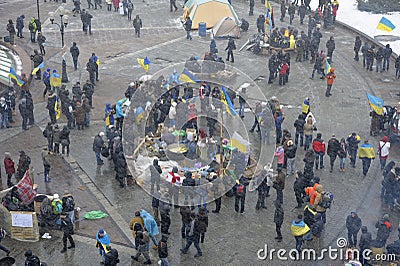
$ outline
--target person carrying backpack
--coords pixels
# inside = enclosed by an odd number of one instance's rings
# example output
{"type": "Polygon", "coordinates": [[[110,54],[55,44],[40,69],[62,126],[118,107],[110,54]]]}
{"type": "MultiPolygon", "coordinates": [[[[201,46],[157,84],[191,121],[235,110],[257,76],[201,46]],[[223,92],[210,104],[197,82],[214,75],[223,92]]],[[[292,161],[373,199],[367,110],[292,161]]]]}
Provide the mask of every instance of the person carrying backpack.
{"type": "Polygon", "coordinates": [[[75,210],[74,212],[75,207],[75,203],[74,199],[72,195],[66,191],[64,195],[63,195],[61,199],[62,201],[62,205],[63,213],[67,214],[73,225],[74,223],[74,218],[75,210]]]}
{"type": "Polygon", "coordinates": [[[316,196],[314,203],[314,208],[316,209],[317,213],[319,213],[321,214],[321,218],[324,224],[326,223],[326,209],[330,207],[330,203],[327,203],[324,194],[327,193],[322,185],[318,185],[316,188],[317,195],[316,196]]]}
{"type": "Polygon", "coordinates": [[[28,27],[30,32],[31,42],[34,43],[36,42],[35,39],[36,38],[37,26],[34,18],[32,17],[29,22],[28,27]]]}
{"type": "Polygon", "coordinates": [[[132,2],[130,1],[132,0],[128,0],[127,6],[128,14],[128,20],[131,21],[132,19],[132,11],[134,10],[134,6],[132,2]]]}
{"type": "Polygon", "coordinates": [[[246,188],[247,185],[249,184],[247,180],[246,181],[244,177],[241,177],[240,179],[236,181],[235,190],[236,190],[235,197],[235,212],[238,213],[239,211],[239,201],[240,203],[240,214],[244,214],[245,212],[244,208],[245,208],[246,188]]]}
{"type": "Polygon", "coordinates": [[[115,266],[120,262],[119,257],[118,251],[114,248],[113,248],[109,245],[105,247],[108,251],[109,252],[105,254],[105,260],[104,265],[107,266],[115,266]]]}
{"type": "Polygon", "coordinates": [[[61,215],[61,222],[60,229],[63,233],[63,239],[62,237],[63,245],[63,249],[59,252],[64,253],[67,251],[67,239],[68,241],[69,239],[70,245],[68,248],[68,249],[72,249],[75,248],[75,244],[73,239],[72,236],[74,234],[74,230],[72,221],[71,220],[67,215],[63,215],[62,217],[61,215]]]}
{"type": "Polygon", "coordinates": [[[195,213],[192,213],[191,215],[191,219],[190,228],[185,248],[179,250],[184,254],[187,254],[188,250],[192,244],[192,242],[197,250],[197,254],[193,257],[200,257],[202,256],[202,252],[200,246],[199,247],[200,234],[198,226],[198,220],[196,217],[195,213]]]}
{"type": "Polygon", "coordinates": [[[7,21],[9,22],[6,27],[6,28],[9,33],[9,40],[11,45],[14,45],[14,38],[16,33],[14,25],[12,20],[11,19],[7,21]]]}
{"type": "Polygon", "coordinates": [[[41,265],[40,260],[35,254],[34,256],[31,250],[27,250],[24,255],[25,255],[26,259],[25,260],[25,266],[39,266],[41,265]]]}
{"type": "Polygon", "coordinates": [[[56,224],[60,224],[61,220],[60,221],[60,216],[62,212],[63,208],[62,207],[62,203],[61,199],[60,199],[58,194],[54,194],[53,197],[53,201],[52,199],[51,205],[53,213],[54,214],[57,216],[56,223],[56,224]]]}

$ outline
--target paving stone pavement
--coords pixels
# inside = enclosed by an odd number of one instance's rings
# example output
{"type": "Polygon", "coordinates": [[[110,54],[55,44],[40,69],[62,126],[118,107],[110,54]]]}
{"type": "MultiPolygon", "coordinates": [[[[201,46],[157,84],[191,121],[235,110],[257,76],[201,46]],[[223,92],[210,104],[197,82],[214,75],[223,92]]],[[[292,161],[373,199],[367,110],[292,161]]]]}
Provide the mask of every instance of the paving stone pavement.
{"type": "MultiPolygon", "coordinates": [[[[90,10],[93,15],[93,35],[84,35],[80,30],[80,19],[71,17],[65,36],[67,47],[75,40],[81,50],[80,69],[73,71],[70,55],[66,55],[69,79],[68,88],[76,81],[84,82],[89,76],[83,68],[90,54],[95,51],[100,58],[100,80],[95,89],[91,128],[83,131],[71,131],[71,155],[84,172],[67,173],[78,182],[83,181],[78,175],[87,174],[91,181],[81,183],[92,188],[109,201],[109,213],[118,212],[127,224],[136,210],[143,208],[151,211],[151,197],[137,186],[121,190],[114,179],[113,166],[110,162],[99,168],[95,164],[95,159],[91,147],[94,135],[104,128],[102,120],[105,102],[114,102],[122,96],[129,82],[145,74],[136,62],[136,58],[148,56],[151,61],[150,73],[154,73],[173,63],[179,63],[193,55],[202,56],[209,46],[209,37],[201,38],[194,33],[193,41],[186,41],[183,29],[177,27],[181,13],[169,13],[168,1],[139,2],[134,2],[136,11],[142,17],[144,26],[141,38],[134,38],[130,23],[119,15],[105,10],[90,10]]],[[[312,99],[311,108],[317,119],[317,125],[326,141],[333,132],[341,138],[356,130],[363,139],[369,137],[369,109],[364,92],[372,92],[391,104],[399,101],[389,93],[398,90],[398,82],[393,79],[393,73],[366,72],[353,58],[354,34],[341,28],[328,31],[322,30],[323,36],[320,48],[322,49],[330,35],[334,35],[337,48],[334,53],[334,66],[337,78],[334,84],[331,98],[324,98],[325,82],[318,79],[310,80],[312,65],[306,62],[292,62],[289,82],[284,88],[275,84],[267,85],[266,80],[256,81],[266,97],[277,96],[285,106],[293,106],[284,110],[286,117],[284,127],[293,131],[293,123],[299,112],[302,99],[309,95],[312,99]]],[[[256,193],[248,193],[246,200],[246,215],[237,215],[233,209],[233,199],[224,197],[221,214],[209,214],[210,223],[205,242],[202,246],[204,257],[193,259],[194,249],[187,255],[181,255],[179,249],[185,244],[180,238],[180,218],[178,210],[172,210],[172,218],[169,259],[172,265],[263,265],[268,262],[257,260],[257,251],[267,245],[276,248],[293,248],[295,243],[288,226],[298,213],[293,210],[295,202],[292,186],[293,180],[287,179],[284,194],[285,221],[282,229],[284,240],[280,243],[274,242],[273,203],[275,192],[267,200],[268,210],[255,211],[256,193]]],[[[346,237],[345,218],[351,211],[356,210],[375,237],[374,222],[387,211],[380,203],[379,196],[381,177],[376,159],[366,179],[362,179],[360,161],[356,169],[348,168],[345,174],[336,171],[329,173],[326,169],[317,171],[323,183],[335,196],[335,203],[327,215],[328,220],[320,245],[321,247],[334,246],[338,237],[346,237]]],[[[53,265],[93,265],[99,258],[95,248],[88,238],[81,238],[79,242],[82,248],[62,256],[52,242],[43,242],[26,245],[7,240],[3,243],[11,245],[20,258],[25,247],[30,246],[53,265]]],[[[39,151],[45,143],[38,128],[32,128],[26,133],[19,128],[20,120],[17,113],[17,122],[13,129],[0,131],[1,144],[15,142],[15,135],[19,136],[20,145],[0,147],[0,155],[7,147],[15,156],[20,146],[29,147],[35,169],[42,169],[39,151]],[[33,134],[27,137],[22,134],[33,134]]],[[[242,70],[253,80],[261,76],[268,78],[267,56],[257,56],[245,51],[236,51],[234,66],[242,70]]],[[[48,39],[46,66],[60,70],[61,56],[61,44],[58,29],[47,22],[43,32],[48,39]]],[[[255,31],[255,21],[259,12],[264,14],[264,7],[257,1],[254,17],[248,17],[248,2],[240,1],[233,4],[239,16],[248,19],[250,23],[250,31],[243,34],[236,44],[239,48],[255,31]]],[[[7,14],[14,19],[22,13],[26,16],[26,25],[29,17],[36,14],[36,7],[17,0],[0,5],[0,14],[7,14]]],[[[43,84],[34,80],[31,89],[35,97],[35,112],[37,125],[42,128],[47,122],[48,116],[42,96],[43,84]]],[[[305,262],[275,261],[270,265],[341,265],[340,261],[305,262]]],[[[53,2],[41,3],[41,18],[47,18],[48,11],[54,11],[60,5],[53,2]]],[[[17,45],[23,47],[29,55],[36,46],[29,43],[29,34],[25,31],[25,39],[17,39],[17,45]]],[[[129,232],[129,228],[119,228],[111,238],[121,243],[127,243],[124,235],[129,232]]],[[[134,254],[134,250],[119,246],[123,259],[122,265],[130,264],[129,254],[134,254]]],[[[297,155],[297,168],[303,168],[302,160],[304,153],[300,148],[297,155]]],[[[398,146],[393,146],[391,155],[395,161],[399,161],[398,146]]],[[[221,52],[226,47],[227,40],[217,40],[217,46],[221,52]]],[[[397,214],[391,214],[391,224],[397,225],[399,218],[397,214]]],[[[251,114],[246,114],[245,124],[252,125],[253,119],[251,114]]],[[[6,25],[9,16],[0,16],[0,25],[6,25]]],[[[54,192],[55,186],[52,182],[45,192],[54,192]]],[[[94,235],[89,232],[98,228],[101,224],[88,229],[86,236],[94,235]]],[[[397,235],[393,231],[389,243],[396,239],[397,235]]],[[[276,20],[277,27],[289,25],[276,20]]],[[[378,138],[369,138],[375,146],[378,138]]],[[[69,0],[66,5],[70,10],[73,6],[69,0]]],[[[279,8],[275,7],[277,18],[279,14],[279,8]]],[[[0,33],[6,35],[2,26],[0,33]]],[[[153,258],[157,252],[151,251],[153,258]]],[[[312,242],[308,247],[316,245],[312,242]]]]}

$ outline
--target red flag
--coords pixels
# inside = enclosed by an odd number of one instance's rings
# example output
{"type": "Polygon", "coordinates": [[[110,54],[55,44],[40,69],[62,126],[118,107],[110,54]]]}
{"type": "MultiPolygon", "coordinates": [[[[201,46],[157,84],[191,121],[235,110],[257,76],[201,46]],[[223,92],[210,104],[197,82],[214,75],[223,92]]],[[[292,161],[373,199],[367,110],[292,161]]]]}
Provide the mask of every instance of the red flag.
{"type": "Polygon", "coordinates": [[[18,190],[21,200],[27,205],[33,202],[35,195],[36,197],[36,192],[33,188],[33,184],[32,180],[29,175],[29,171],[26,171],[23,177],[18,183],[16,186],[18,190]]]}

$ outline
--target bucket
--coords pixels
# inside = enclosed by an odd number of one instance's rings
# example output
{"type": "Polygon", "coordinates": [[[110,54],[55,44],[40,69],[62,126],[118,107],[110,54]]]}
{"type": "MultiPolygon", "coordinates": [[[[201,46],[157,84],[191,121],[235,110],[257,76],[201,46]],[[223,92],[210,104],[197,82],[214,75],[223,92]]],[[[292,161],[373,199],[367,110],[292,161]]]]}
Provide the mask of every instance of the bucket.
{"type": "Polygon", "coordinates": [[[198,32],[200,37],[205,37],[206,35],[206,23],[204,22],[200,22],[198,25],[198,32]]]}

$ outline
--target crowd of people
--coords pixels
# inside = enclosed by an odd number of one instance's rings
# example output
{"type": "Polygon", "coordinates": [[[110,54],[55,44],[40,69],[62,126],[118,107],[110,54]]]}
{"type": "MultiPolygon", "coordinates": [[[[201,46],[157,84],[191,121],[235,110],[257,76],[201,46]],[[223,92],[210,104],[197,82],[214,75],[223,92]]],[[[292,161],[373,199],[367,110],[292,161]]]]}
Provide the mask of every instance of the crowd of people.
{"type": "MultiPolygon", "coordinates": [[[[332,207],[334,196],[320,177],[325,168],[326,154],[329,158],[329,172],[345,173],[347,158],[349,167],[356,168],[358,158],[362,163],[362,177],[366,178],[372,161],[378,155],[383,176],[381,198],[391,209],[400,208],[400,196],[397,189],[400,169],[393,160],[386,164],[390,151],[390,142],[385,135],[378,143],[362,138],[355,132],[340,137],[319,127],[315,116],[311,112],[312,100],[307,97],[302,104],[302,108],[293,125],[286,125],[288,119],[275,96],[266,103],[258,103],[250,119],[256,119],[249,133],[259,132],[262,142],[270,143],[270,127],[274,128],[276,139],[275,162],[273,167],[263,166],[260,175],[262,181],[257,188],[256,211],[268,208],[265,201],[269,197],[271,187],[276,190],[274,217],[277,241],[283,241],[281,230],[284,221],[283,194],[287,179],[294,177],[293,190],[296,200],[295,208],[304,209],[289,225],[296,242],[295,247],[300,252],[304,241],[321,238],[326,222],[326,212],[332,207]],[[326,144],[322,136],[330,135],[326,144]],[[268,117],[269,112],[273,114],[273,120],[268,117]]],[[[204,81],[194,86],[180,83],[178,72],[174,71],[171,75],[152,85],[148,93],[157,98],[153,108],[146,102],[130,102],[141,83],[135,82],[130,83],[124,97],[114,104],[106,103],[104,116],[105,128],[96,135],[92,146],[97,165],[103,165],[102,156],[113,162],[116,178],[121,187],[126,187],[127,163],[121,139],[126,109],[135,112],[136,124],[145,123],[146,134],[159,138],[158,146],[163,147],[162,143],[171,144],[178,138],[172,132],[182,129],[187,134],[181,138],[188,148],[185,157],[198,159],[202,156],[197,147],[216,136],[218,123],[217,110],[224,108],[222,101],[226,96],[221,87],[204,81]],[[199,113],[207,114],[206,129],[199,126],[199,113]],[[200,98],[200,104],[190,102],[195,97],[200,98]],[[142,112],[148,114],[149,120],[144,122],[142,112]]],[[[185,255],[193,243],[197,251],[195,258],[203,255],[200,244],[204,242],[208,224],[207,194],[220,195],[215,191],[218,169],[212,169],[206,174],[212,178],[201,178],[183,169],[174,168],[165,176],[156,158],[150,168],[153,215],[144,210],[137,211],[130,223],[137,253],[131,257],[137,262],[142,254],[145,264],[152,264],[149,255],[150,240],[157,251],[162,265],[168,265],[168,238],[171,221],[170,212],[171,207],[179,208],[182,222],[181,237],[187,241],[181,252],[185,255]],[[204,186],[205,191],[196,190],[196,197],[186,192],[183,207],[179,202],[179,189],[177,185],[197,187],[208,183],[214,186],[204,186]],[[162,239],[157,239],[159,225],[162,239]],[[166,183],[159,180],[168,179],[166,183]]],[[[82,87],[78,81],[72,86],[72,99],[67,89],[61,85],[60,76],[56,70],[47,69],[42,75],[39,68],[35,77],[43,81],[45,88],[43,95],[47,100],[50,121],[42,133],[48,144],[41,153],[44,167],[44,182],[50,182],[51,155],[70,153],[70,129],[82,130],[90,125],[90,114],[96,83],[99,79],[99,60],[94,52],[85,65],[90,77],[82,87]],[[59,112],[67,117],[67,123],[61,131],[58,121],[59,112]],[[60,112],[56,107],[59,103],[60,112]]],[[[274,29],[271,34],[271,41],[281,48],[294,46],[297,62],[308,62],[313,63],[312,80],[316,71],[327,83],[326,97],[330,97],[334,76],[334,68],[326,69],[331,64],[335,47],[334,36],[330,37],[326,44],[326,53],[320,50],[319,44],[323,36],[320,29],[333,25],[339,5],[337,1],[330,2],[323,1],[316,12],[312,12],[307,0],[298,7],[301,25],[308,13],[308,33],[290,28],[282,30],[274,29]]],[[[385,215],[376,223],[377,237],[373,241],[371,234],[355,212],[351,212],[346,219],[346,227],[348,231],[349,246],[363,249],[385,246],[392,229],[389,215],[385,215]],[[362,234],[359,243],[357,233],[361,230],[362,234]]],[[[51,199],[44,200],[40,221],[45,224],[54,221],[63,232],[63,252],[75,247],[73,238],[74,210],[65,206],[67,201],[55,194],[51,199]]],[[[19,96],[11,87],[0,100],[1,126],[10,127],[17,98],[23,122],[21,127],[26,130],[28,125],[33,125],[33,100],[28,88],[23,86],[19,96]]],[[[357,35],[354,47],[354,60],[358,61],[360,49],[363,57],[363,66],[371,71],[375,60],[376,72],[388,71],[391,52],[390,46],[376,49],[367,43],[361,47],[361,38],[357,35]]],[[[283,87],[289,80],[291,53],[279,51],[271,56],[268,63],[270,75],[268,83],[272,83],[276,77],[283,87]]],[[[250,182],[245,176],[239,174],[225,195],[235,197],[233,211],[244,215],[247,190],[250,182]]],[[[111,247],[110,239],[103,228],[96,233],[96,244],[104,265],[116,265],[119,261],[118,251],[111,247]]],[[[17,182],[22,178],[30,163],[29,157],[22,150],[16,171],[10,152],[5,154],[4,165],[8,176],[7,185],[13,187],[12,177],[14,173],[17,182]]],[[[239,103],[238,114],[243,120],[245,116],[244,110],[247,106],[245,89],[239,92],[226,88],[227,94],[233,105],[239,103]]],[[[1,201],[10,210],[27,210],[31,208],[22,204],[17,191],[13,188],[1,201]]],[[[131,21],[132,17],[133,3],[125,1],[107,1],[108,11],[119,11],[131,21]]],[[[91,34],[91,14],[80,8],[80,1],[74,0],[74,14],[80,13],[84,32],[91,34]]],[[[43,62],[45,37],[40,33],[37,37],[40,53],[35,49],[32,59],[36,68],[43,62]]],[[[234,62],[233,51],[237,47],[231,38],[226,48],[228,61],[234,62]]],[[[79,49],[75,42],[70,49],[76,71],[78,67],[79,49]]],[[[206,150],[206,160],[213,160],[220,149],[217,144],[213,150],[206,150]]],[[[297,2],[288,6],[290,25],[294,20],[297,2]]],[[[140,38],[141,19],[137,16],[133,22],[136,36],[140,38]]],[[[32,42],[36,41],[36,30],[32,33],[33,23],[38,29],[38,24],[33,17],[29,25],[32,42]]],[[[215,215],[221,211],[221,196],[215,198],[215,215]]],[[[93,4],[88,0],[88,9],[102,7],[101,2],[97,0],[93,4]]],[[[281,22],[285,18],[286,1],[281,2],[281,22]]],[[[400,58],[395,62],[396,76],[400,78],[400,58]]],[[[215,40],[207,56],[217,55],[215,40]]],[[[39,260],[30,250],[24,254],[30,260],[39,260]]],[[[395,250],[400,244],[395,243],[387,245],[387,250],[395,250]]],[[[187,39],[191,39],[190,32],[191,26],[186,20],[187,39]]],[[[23,38],[19,27],[22,16],[17,21],[18,37],[23,38]]],[[[171,11],[177,7],[171,4],[171,11]]]]}

